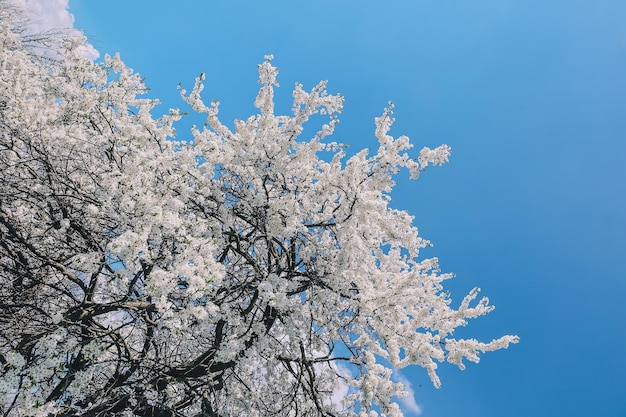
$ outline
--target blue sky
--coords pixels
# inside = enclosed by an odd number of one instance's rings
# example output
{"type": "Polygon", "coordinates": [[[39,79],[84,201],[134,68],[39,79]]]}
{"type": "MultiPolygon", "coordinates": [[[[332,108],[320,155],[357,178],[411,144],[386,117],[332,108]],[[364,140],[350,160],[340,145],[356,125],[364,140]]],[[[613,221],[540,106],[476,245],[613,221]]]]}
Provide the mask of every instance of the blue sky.
{"type": "MultiPolygon", "coordinates": [[[[392,203],[415,214],[421,234],[436,245],[424,255],[439,257],[444,270],[458,274],[447,286],[458,301],[473,285],[479,285],[497,307],[494,312],[471,323],[461,334],[489,340],[504,334],[520,334],[522,342],[508,350],[486,354],[479,365],[469,364],[465,371],[441,365],[442,388],[435,391],[422,368],[403,370],[426,417],[515,417],[520,416],[626,417],[626,275],[624,271],[626,236],[626,3],[622,0],[488,0],[308,1],[161,1],[139,2],[70,0],[69,10],[94,47],[102,54],[120,52],[123,60],[145,76],[154,96],[163,99],[163,109],[183,106],[176,87],[180,81],[189,90],[200,71],[207,74],[204,98],[219,98],[223,120],[249,117],[258,86],[256,67],[267,53],[274,54],[281,84],[278,110],[288,111],[293,83],[299,81],[310,88],[320,79],[329,79],[328,91],[344,93],[347,104],[333,140],[350,144],[352,150],[376,146],[373,120],[392,99],[396,105],[393,135],[407,134],[418,147],[447,143],[454,149],[450,164],[429,170],[415,183],[401,178],[392,203]]],[[[179,138],[190,136],[180,127],[179,138]]]]}

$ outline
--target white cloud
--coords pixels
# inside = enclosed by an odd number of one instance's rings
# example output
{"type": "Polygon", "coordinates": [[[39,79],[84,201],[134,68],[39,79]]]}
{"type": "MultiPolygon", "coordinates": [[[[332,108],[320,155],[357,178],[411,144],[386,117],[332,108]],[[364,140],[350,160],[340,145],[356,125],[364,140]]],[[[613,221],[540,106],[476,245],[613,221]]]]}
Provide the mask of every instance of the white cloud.
{"type": "MultiPolygon", "coordinates": [[[[64,30],[74,31],[74,33],[82,35],[82,32],[74,28],[74,17],[69,11],[69,0],[8,0],[10,4],[24,11],[25,15],[30,21],[28,28],[28,32],[33,33],[39,33],[51,31],[64,30]]],[[[81,46],[83,56],[89,59],[95,59],[99,56],[99,52],[88,42],[81,46]]]]}
{"type": "MultiPolygon", "coordinates": [[[[349,390],[349,386],[341,377],[337,377],[336,385],[333,391],[331,399],[331,403],[335,405],[339,409],[343,409],[343,400],[347,397],[349,390]]],[[[338,362],[332,362],[331,365],[335,370],[338,375],[350,379],[352,378],[352,374],[348,367],[338,362]]]]}
{"type": "Polygon", "coordinates": [[[69,7],[68,0],[13,0],[10,2],[26,11],[28,16],[31,20],[30,28],[34,32],[43,32],[55,29],[65,29],[72,28],[74,23],[73,15],[69,13],[68,8],[69,7]]]}
{"type": "Polygon", "coordinates": [[[405,413],[407,412],[416,415],[420,415],[423,411],[421,406],[416,403],[414,391],[412,385],[408,379],[397,372],[396,371],[395,376],[398,382],[402,383],[404,385],[404,389],[408,394],[408,396],[399,399],[398,401],[401,405],[401,407],[405,413]]]}
{"type": "MultiPolygon", "coordinates": [[[[410,381],[397,370],[394,370],[392,379],[396,382],[402,383],[407,396],[396,398],[403,412],[407,416],[418,416],[422,414],[423,408],[416,402],[414,389],[410,381]]],[[[343,401],[350,392],[350,387],[341,377],[337,377],[336,384],[330,402],[339,409],[343,409],[343,401]]],[[[334,369],[338,376],[342,376],[349,380],[353,378],[353,374],[350,367],[338,362],[332,362],[330,366],[334,369]]]]}

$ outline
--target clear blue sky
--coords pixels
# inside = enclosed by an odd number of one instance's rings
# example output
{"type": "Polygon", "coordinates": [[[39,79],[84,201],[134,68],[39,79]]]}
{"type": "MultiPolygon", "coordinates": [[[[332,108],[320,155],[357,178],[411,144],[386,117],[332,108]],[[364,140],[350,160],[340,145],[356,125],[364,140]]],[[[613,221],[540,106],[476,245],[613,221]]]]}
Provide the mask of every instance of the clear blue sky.
{"type": "MultiPolygon", "coordinates": [[[[346,0],[290,1],[186,1],[70,0],[70,12],[100,53],[120,52],[123,60],[145,76],[153,95],[162,99],[166,107],[183,107],[176,88],[179,81],[188,89],[201,71],[207,74],[204,98],[219,98],[224,119],[249,117],[258,86],[256,67],[266,53],[274,54],[282,86],[277,98],[285,110],[290,107],[291,88],[296,80],[310,87],[322,79],[329,79],[328,91],[344,93],[347,104],[334,140],[351,144],[351,149],[376,146],[373,120],[392,99],[396,105],[393,135],[408,134],[417,146],[452,145],[451,163],[429,171],[416,182],[400,180],[393,205],[413,212],[422,235],[436,244],[426,255],[440,257],[443,269],[458,274],[448,287],[458,300],[474,285],[480,286],[498,308],[488,316],[475,321],[460,333],[490,339],[507,333],[521,335],[521,343],[506,350],[485,355],[480,365],[470,364],[464,373],[451,366],[441,365],[443,387],[435,391],[421,367],[405,371],[425,417],[516,417],[520,416],[626,417],[626,140],[626,2],[622,0],[399,0],[384,2],[346,0]]],[[[182,129],[179,138],[190,136],[182,129]]]]}

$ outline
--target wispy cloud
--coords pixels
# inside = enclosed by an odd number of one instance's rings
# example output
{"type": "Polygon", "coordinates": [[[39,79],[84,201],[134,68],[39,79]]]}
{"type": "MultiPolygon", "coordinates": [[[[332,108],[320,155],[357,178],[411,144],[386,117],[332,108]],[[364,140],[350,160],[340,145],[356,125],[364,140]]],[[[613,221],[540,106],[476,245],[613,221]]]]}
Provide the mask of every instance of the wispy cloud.
{"type": "MultiPolygon", "coordinates": [[[[394,381],[402,383],[407,394],[405,397],[397,398],[397,400],[403,412],[407,416],[418,416],[422,414],[423,410],[421,406],[416,402],[414,389],[410,381],[396,370],[395,370],[392,377],[394,381]]],[[[349,393],[350,387],[340,376],[350,379],[353,377],[352,372],[349,367],[338,362],[333,362],[331,366],[332,366],[338,376],[331,400],[331,403],[335,405],[338,409],[343,409],[343,401],[349,393]]]]}
{"type": "Polygon", "coordinates": [[[399,404],[400,402],[401,407],[405,413],[410,413],[414,415],[420,415],[423,411],[421,406],[417,403],[415,399],[414,392],[411,382],[405,377],[398,372],[395,372],[395,376],[398,382],[402,383],[404,385],[404,389],[408,394],[408,396],[398,399],[399,404]]]}
{"type": "MultiPolygon", "coordinates": [[[[81,35],[83,33],[74,27],[74,17],[69,11],[69,0],[9,0],[8,3],[22,10],[30,22],[27,30],[31,33],[41,33],[62,30],[73,32],[81,35]]],[[[99,52],[88,42],[81,46],[83,56],[89,59],[95,59],[99,56],[99,52]]]]}
{"type": "Polygon", "coordinates": [[[351,380],[352,376],[350,369],[346,366],[338,362],[333,362],[332,366],[335,370],[338,376],[334,390],[332,395],[331,402],[339,409],[343,409],[343,401],[348,394],[349,390],[349,385],[341,378],[344,377],[351,380]]]}

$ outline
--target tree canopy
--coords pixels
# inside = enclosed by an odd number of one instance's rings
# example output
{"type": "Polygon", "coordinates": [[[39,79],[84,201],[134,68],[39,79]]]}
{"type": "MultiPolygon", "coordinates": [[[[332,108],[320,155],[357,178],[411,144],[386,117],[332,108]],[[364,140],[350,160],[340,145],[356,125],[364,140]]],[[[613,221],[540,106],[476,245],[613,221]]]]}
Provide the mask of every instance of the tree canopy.
{"type": "Polygon", "coordinates": [[[446,361],[463,368],[463,359],[478,362],[479,353],[504,348],[519,339],[507,335],[486,343],[454,336],[455,329],[493,309],[485,297],[477,301],[478,289],[472,290],[455,309],[442,283],[452,275],[440,273],[437,258],[421,259],[418,252],[430,243],[419,236],[411,214],[388,206],[396,173],[416,178],[426,167],[447,162],[450,150],[446,145],[412,154],[408,137],[391,137],[392,106],[375,119],[379,149],[346,156],[343,145],[329,141],[343,105],[343,97],[327,93],[325,81],[308,90],[296,84],[291,115],[276,115],[273,96],[278,74],[269,55],[259,67],[260,90],[254,103],[259,112],[229,127],[218,118],[219,104],[202,101],[203,77],[181,95],[207,122],[192,129],[192,141],[173,141],[173,124],[181,117],[177,109],[156,120],[152,115],[156,100],[144,98],[144,82],[115,55],[97,64],[80,55],[81,40],[27,37],[17,31],[15,16],[3,9],[0,24],[0,405],[5,416],[402,416],[396,399],[404,394],[402,384],[392,381],[392,371],[414,364],[423,367],[438,387],[437,364],[446,361]],[[314,114],[329,118],[313,136],[302,128],[314,114]]]}

